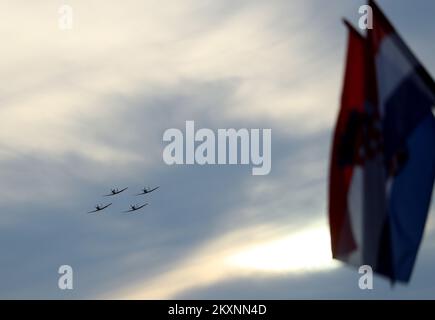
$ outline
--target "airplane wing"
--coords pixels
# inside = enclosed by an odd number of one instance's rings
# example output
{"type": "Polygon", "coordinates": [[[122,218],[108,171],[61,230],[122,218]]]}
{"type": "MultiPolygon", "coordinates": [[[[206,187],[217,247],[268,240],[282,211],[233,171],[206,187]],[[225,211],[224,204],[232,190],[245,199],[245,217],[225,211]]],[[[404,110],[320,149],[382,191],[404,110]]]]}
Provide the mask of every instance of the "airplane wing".
{"type": "Polygon", "coordinates": [[[147,203],[145,203],[145,204],[141,206],[136,208],[134,211],[136,211],[146,206],[147,205],[149,204],[147,203]]]}
{"type": "Polygon", "coordinates": [[[109,194],[104,195],[102,195],[106,197],[110,196],[113,196],[118,194],[128,189],[128,187],[125,188],[119,191],[109,194]]]}
{"type": "Polygon", "coordinates": [[[112,203],[109,203],[109,204],[105,206],[98,209],[96,209],[92,211],[88,212],[89,213],[94,213],[100,211],[101,211],[112,205],[112,203]]]}
{"type": "Polygon", "coordinates": [[[132,209],[125,211],[123,211],[124,213],[133,212],[138,210],[146,206],[147,205],[149,204],[147,203],[144,204],[144,205],[134,208],[136,209],[132,209]]]}
{"type": "Polygon", "coordinates": [[[146,192],[144,192],[137,194],[137,196],[140,195],[144,195],[152,192],[158,189],[159,187],[160,186],[156,187],[146,192]]]}
{"type": "Polygon", "coordinates": [[[148,193],[150,193],[158,189],[160,187],[158,186],[148,191],[148,193]]]}
{"type": "Polygon", "coordinates": [[[116,192],[114,193],[112,193],[104,195],[103,196],[107,197],[116,195],[118,193],[116,192]]]}
{"type": "Polygon", "coordinates": [[[116,194],[118,194],[128,189],[128,187],[125,188],[117,192],[116,194]]]}
{"type": "Polygon", "coordinates": [[[100,210],[102,210],[112,205],[112,203],[109,204],[101,208],[100,210]]]}

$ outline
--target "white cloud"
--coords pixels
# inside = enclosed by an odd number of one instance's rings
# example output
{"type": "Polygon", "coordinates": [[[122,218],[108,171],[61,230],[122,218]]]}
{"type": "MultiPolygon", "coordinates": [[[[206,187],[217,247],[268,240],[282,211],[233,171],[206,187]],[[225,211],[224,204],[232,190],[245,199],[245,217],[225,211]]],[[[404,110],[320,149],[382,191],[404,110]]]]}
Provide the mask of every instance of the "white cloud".
{"type": "MultiPolygon", "coordinates": [[[[205,82],[236,79],[239,84],[233,96],[222,107],[222,115],[231,118],[268,118],[277,122],[279,126],[305,131],[328,126],[336,108],[336,84],[339,74],[330,82],[330,72],[340,65],[337,57],[312,54],[313,45],[322,35],[312,28],[300,31],[311,11],[300,4],[277,1],[271,3],[257,2],[246,2],[232,10],[224,7],[230,2],[221,5],[195,0],[175,2],[147,1],[126,1],[121,5],[104,1],[74,1],[74,28],[70,31],[60,31],[57,26],[58,14],[56,4],[48,2],[41,4],[10,2],[0,9],[9,13],[0,23],[3,38],[15,37],[3,47],[0,68],[1,79],[9,84],[1,89],[2,99],[0,136],[5,146],[57,156],[70,152],[76,153],[97,161],[116,161],[127,163],[136,159],[138,155],[124,150],[121,159],[117,148],[94,138],[87,128],[76,128],[77,122],[89,119],[96,121],[103,119],[107,125],[129,106],[125,105],[117,112],[104,106],[112,94],[127,97],[152,95],[181,88],[186,81],[205,82]],[[287,21],[280,22],[283,9],[292,13],[287,21]]],[[[325,48],[320,41],[320,48],[325,48]]]]}
{"type": "Polygon", "coordinates": [[[206,244],[188,256],[180,263],[174,266],[167,272],[156,278],[145,279],[134,286],[105,295],[104,297],[128,299],[165,299],[172,298],[183,291],[213,284],[219,281],[244,276],[254,277],[266,273],[280,273],[288,275],[316,271],[325,271],[338,265],[330,258],[329,235],[325,225],[314,225],[298,232],[278,226],[265,224],[246,229],[241,229],[235,232],[226,234],[206,244]]]}

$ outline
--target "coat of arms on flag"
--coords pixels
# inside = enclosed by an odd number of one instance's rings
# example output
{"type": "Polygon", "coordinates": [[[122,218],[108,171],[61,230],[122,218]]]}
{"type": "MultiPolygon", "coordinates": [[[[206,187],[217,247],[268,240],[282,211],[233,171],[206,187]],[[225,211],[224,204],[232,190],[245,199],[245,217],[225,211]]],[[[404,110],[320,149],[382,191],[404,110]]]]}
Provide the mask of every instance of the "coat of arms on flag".
{"type": "Polygon", "coordinates": [[[329,215],[333,258],[355,266],[370,265],[376,273],[386,276],[393,282],[409,282],[423,235],[431,200],[435,174],[435,120],[433,112],[435,105],[435,83],[431,77],[374,1],[368,1],[373,10],[373,29],[367,30],[367,35],[362,35],[348,23],[349,35],[346,68],[340,109],[334,136],[330,170],[329,201],[329,215]]]}

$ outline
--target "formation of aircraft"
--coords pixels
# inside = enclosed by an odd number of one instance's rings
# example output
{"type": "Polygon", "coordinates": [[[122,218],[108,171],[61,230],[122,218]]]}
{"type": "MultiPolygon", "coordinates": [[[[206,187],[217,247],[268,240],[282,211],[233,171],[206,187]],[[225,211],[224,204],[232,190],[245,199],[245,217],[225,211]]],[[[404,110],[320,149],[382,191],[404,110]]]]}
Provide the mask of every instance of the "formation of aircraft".
{"type": "MultiPolygon", "coordinates": [[[[119,194],[127,190],[129,188],[127,187],[121,189],[117,188],[112,188],[108,194],[102,195],[105,197],[111,197],[119,194]]],[[[137,205],[130,205],[130,209],[126,211],[122,211],[125,213],[137,211],[148,205],[148,203],[146,203],[142,205],[135,204],[137,205]]],[[[150,188],[144,187],[141,193],[137,194],[136,195],[136,196],[145,195],[150,193],[158,189],[159,189],[160,186],[156,186],[158,187],[150,188]]],[[[110,203],[106,205],[99,205],[95,206],[95,210],[87,212],[89,213],[89,214],[98,212],[103,210],[107,208],[113,204],[111,203],[110,203]]]]}

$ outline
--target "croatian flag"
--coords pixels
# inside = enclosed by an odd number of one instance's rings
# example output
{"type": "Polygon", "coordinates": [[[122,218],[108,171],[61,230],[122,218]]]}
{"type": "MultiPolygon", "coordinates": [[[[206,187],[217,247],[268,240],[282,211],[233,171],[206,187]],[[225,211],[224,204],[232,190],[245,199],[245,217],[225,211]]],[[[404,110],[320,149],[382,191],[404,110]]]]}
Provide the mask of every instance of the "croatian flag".
{"type": "Polygon", "coordinates": [[[393,282],[409,282],[422,238],[430,205],[435,175],[435,120],[433,112],[435,105],[435,83],[386,18],[374,1],[368,1],[373,10],[373,27],[364,37],[348,24],[349,34],[347,61],[341,104],[334,137],[330,171],[329,202],[329,213],[333,258],[355,266],[370,265],[376,273],[386,276],[393,282]]]}

